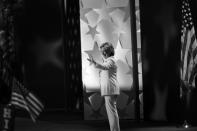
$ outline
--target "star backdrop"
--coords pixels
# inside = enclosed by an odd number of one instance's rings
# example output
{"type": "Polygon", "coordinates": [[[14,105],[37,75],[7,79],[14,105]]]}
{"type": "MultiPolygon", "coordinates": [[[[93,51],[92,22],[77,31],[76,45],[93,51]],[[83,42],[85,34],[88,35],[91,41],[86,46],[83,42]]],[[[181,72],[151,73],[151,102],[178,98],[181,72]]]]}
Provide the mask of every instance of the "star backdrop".
{"type": "MultiPolygon", "coordinates": [[[[129,0],[80,0],[80,17],[81,39],[81,45],[82,67],[83,95],[84,95],[84,113],[85,119],[93,120],[100,119],[106,119],[106,113],[103,99],[100,95],[99,70],[94,68],[87,60],[91,54],[97,62],[101,63],[102,61],[101,52],[100,54],[99,48],[102,43],[107,41],[112,43],[115,49],[115,57],[117,61],[118,69],[118,79],[121,91],[121,93],[118,98],[118,107],[119,115],[121,119],[134,119],[134,113],[135,93],[133,87],[133,68],[131,45],[131,38],[130,15],[130,7],[129,0]]],[[[136,4],[137,27],[138,53],[139,82],[140,88],[140,93],[139,95],[141,110],[143,105],[142,98],[143,95],[142,92],[141,52],[140,35],[139,10],[139,6],[140,5],[136,4]]],[[[142,109],[141,112],[142,115],[142,109]]]]}

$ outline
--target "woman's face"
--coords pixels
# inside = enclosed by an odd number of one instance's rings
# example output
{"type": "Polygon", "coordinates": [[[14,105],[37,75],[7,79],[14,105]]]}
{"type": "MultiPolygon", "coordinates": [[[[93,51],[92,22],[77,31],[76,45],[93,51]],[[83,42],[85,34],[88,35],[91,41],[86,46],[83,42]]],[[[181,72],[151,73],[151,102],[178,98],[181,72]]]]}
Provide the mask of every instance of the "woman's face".
{"type": "Polygon", "coordinates": [[[108,56],[104,50],[103,46],[101,49],[101,53],[104,58],[106,59],[108,56]]]}

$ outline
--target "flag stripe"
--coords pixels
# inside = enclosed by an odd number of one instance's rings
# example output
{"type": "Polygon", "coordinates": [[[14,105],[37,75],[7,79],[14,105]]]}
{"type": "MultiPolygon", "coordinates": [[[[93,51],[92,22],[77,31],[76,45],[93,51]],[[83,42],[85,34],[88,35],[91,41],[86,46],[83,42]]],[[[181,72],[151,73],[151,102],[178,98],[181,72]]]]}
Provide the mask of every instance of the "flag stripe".
{"type": "Polygon", "coordinates": [[[24,109],[22,108],[26,109],[26,106],[17,101],[12,101],[11,104],[16,105],[14,106],[24,109]]]}
{"type": "Polygon", "coordinates": [[[186,30],[184,37],[183,35],[184,39],[184,42],[181,43],[183,43],[182,50],[181,65],[182,71],[182,76],[180,77],[184,78],[184,58],[186,50],[186,44],[184,43],[187,43],[187,37],[188,31],[186,30]]]}
{"type": "Polygon", "coordinates": [[[15,92],[12,92],[12,96],[16,97],[17,98],[24,99],[23,96],[15,92]]]}
{"type": "Polygon", "coordinates": [[[32,112],[32,113],[36,115],[34,116],[38,116],[40,114],[38,110],[37,112],[37,109],[30,103],[27,105],[31,108],[29,108],[32,112]]]}
{"type": "Polygon", "coordinates": [[[186,44],[184,43],[187,43],[188,29],[187,31],[186,29],[185,34],[186,35],[182,36],[184,40],[183,40],[182,53],[183,53],[182,56],[182,60],[183,60],[185,55],[186,49],[186,44]]]}
{"type": "MultiPolygon", "coordinates": [[[[194,45],[196,48],[196,44],[194,44],[196,39],[194,34],[193,36],[192,34],[191,38],[191,42],[192,50],[193,52],[194,45]]],[[[192,29],[193,31],[194,26],[192,29]]]]}
{"type": "Polygon", "coordinates": [[[25,103],[22,99],[15,97],[14,97],[10,100],[15,101],[23,105],[25,105],[25,103]]]}
{"type": "MultiPolygon", "coordinates": [[[[188,42],[189,47],[187,53],[188,51],[187,57],[187,61],[186,65],[189,66],[187,68],[189,69],[190,64],[194,64],[192,63],[193,59],[191,59],[192,57],[192,44],[193,44],[191,40],[192,39],[189,39],[188,42]]],[[[190,73],[190,70],[186,70],[186,76],[185,78],[187,81],[190,73]]],[[[188,37],[190,38],[191,36],[190,33],[192,32],[190,32],[188,37]]]]}
{"type": "Polygon", "coordinates": [[[30,108],[29,107],[27,111],[29,112],[30,116],[34,123],[35,121],[36,123],[36,118],[37,118],[33,112],[32,112],[30,108]]]}
{"type": "Polygon", "coordinates": [[[187,69],[187,62],[188,50],[190,42],[188,41],[190,41],[188,37],[190,36],[189,33],[190,35],[189,31],[185,37],[187,37],[187,40],[185,44],[186,45],[185,48],[184,56],[183,63],[183,79],[186,79],[187,75],[186,77],[187,69]]]}
{"type": "MultiPolygon", "coordinates": [[[[26,101],[25,101],[26,104],[26,106],[25,106],[26,108],[25,108],[29,113],[32,120],[35,122],[36,121],[36,117],[35,114],[32,112],[31,108],[29,108],[29,106],[26,101]]],[[[25,100],[25,99],[24,99],[25,100]]]]}
{"type": "Polygon", "coordinates": [[[32,107],[39,111],[43,111],[42,110],[36,103],[33,102],[35,101],[31,101],[33,100],[28,97],[26,97],[26,98],[30,105],[32,105],[32,107]]]}
{"type": "Polygon", "coordinates": [[[32,100],[33,100],[42,108],[44,108],[44,105],[34,96],[36,95],[33,95],[30,91],[29,96],[30,98],[31,96],[32,100]]]}

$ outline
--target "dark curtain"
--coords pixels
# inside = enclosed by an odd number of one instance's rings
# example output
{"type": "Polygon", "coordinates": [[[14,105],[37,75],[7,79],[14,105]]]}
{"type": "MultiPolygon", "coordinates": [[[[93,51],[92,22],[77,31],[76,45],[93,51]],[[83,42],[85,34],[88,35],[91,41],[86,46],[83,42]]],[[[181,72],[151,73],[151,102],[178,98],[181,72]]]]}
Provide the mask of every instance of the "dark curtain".
{"type": "MultiPolygon", "coordinates": [[[[23,6],[16,11],[20,13],[15,14],[14,22],[15,40],[17,52],[16,55],[17,62],[14,67],[16,71],[17,78],[22,82],[24,82],[25,87],[32,91],[36,96],[38,96],[45,106],[44,113],[54,111],[61,111],[70,113],[71,112],[80,112],[81,119],[83,115],[82,81],[81,70],[81,54],[80,31],[79,1],[77,0],[68,1],[67,7],[66,9],[65,4],[66,0],[24,0],[23,6]]],[[[11,93],[11,89],[0,88],[0,103],[8,103],[11,93]]],[[[3,82],[0,82],[2,87],[3,82]]],[[[25,112],[21,112],[22,114],[25,112]]]]}
{"type": "MultiPolygon", "coordinates": [[[[59,114],[64,113],[69,113],[69,116],[73,114],[69,112],[82,112],[83,103],[82,94],[82,87],[81,64],[80,32],[79,13],[79,1],[77,0],[68,1],[68,12],[66,9],[66,0],[25,0],[24,3],[23,14],[18,15],[17,19],[16,30],[18,46],[18,57],[21,65],[19,66],[24,67],[24,80],[25,86],[36,94],[41,100],[45,104],[45,109],[44,113],[49,113],[53,115],[49,112],[54,111],[59,114]]],[[[69,117],[68,119],[73,119],[69,117]]]]}
{"type": "Polygon", "coordinates": [[[180,120],[181,113],[179,93],[179,72],[180,50],[181,41],[180,36],[180,29],[181,17],[180,11],[181,7],[179,1],[164,0],[148,0],[150,1],[141,0],[140,3],[141,27],[142,43],[142,54],[143,78],[144,100],[144,116],[145,120],[168,121],[176,121],[180,120]]]}
{"type": "Polygon", "coordinates": [[[18,18],[18,41],[20,41],[20,54],[21,60],[24,66],[24,82],[26,87],[34,92],[41,100],[45,106],[45,111],[54,110],[65,110],[66,106],[66,95],[64,81],[64,58],[63,45],[62,20],[60,0],[25,0],[24,14],[18,18]]]}

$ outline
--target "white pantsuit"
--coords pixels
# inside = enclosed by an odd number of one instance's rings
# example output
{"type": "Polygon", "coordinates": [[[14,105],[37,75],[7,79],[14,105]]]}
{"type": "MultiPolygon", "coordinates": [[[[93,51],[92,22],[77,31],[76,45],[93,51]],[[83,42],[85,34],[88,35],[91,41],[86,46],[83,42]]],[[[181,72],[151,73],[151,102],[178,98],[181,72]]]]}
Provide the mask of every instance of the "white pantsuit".
{"type": "Polygon", "coordinates": [[[107,113],[110,126],[110,130],[113,131],[120,131],[119,120],[119,118],[116,106],[117,95],[111,95],[109,96],[104,96],[105,101],[105,105],[107,113]]]}
{"type": "Polygon", "coordinates": [[[99,69],[101,69],[100,77],[101,95],[104,96],[105,101],[105,105],[108,117],[110,128],[111,131],[120,131],[119,123],[119,119],[117,110],[116,105],[117,97],[120,93],[120,90],[118,85],[117,76],[117,67],[116,62],[114,58],[115,57],[108,57],[107,60],[106,58],[102,64],[95,63],[95,67],[99,69]]]}

